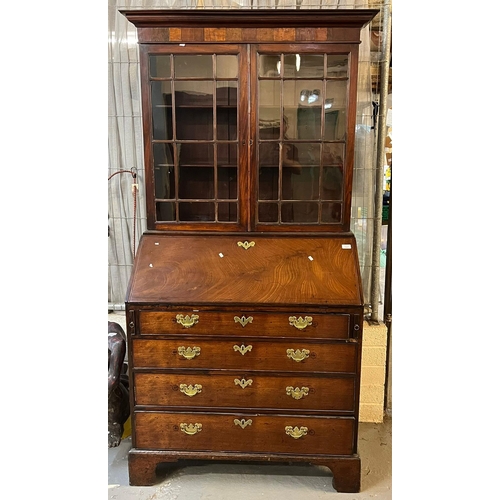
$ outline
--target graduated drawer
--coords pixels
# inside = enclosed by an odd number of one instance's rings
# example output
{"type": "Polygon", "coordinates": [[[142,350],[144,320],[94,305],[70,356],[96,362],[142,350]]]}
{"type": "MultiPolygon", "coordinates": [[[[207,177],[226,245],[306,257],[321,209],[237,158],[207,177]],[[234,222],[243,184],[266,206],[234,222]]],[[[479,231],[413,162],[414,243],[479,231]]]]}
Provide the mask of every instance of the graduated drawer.
{"type": "Polygon", "coordinates": [[[187,372],[182,374],[158,373],[135,373],[135,405],[148,405],[186,407],[240,408],[244,407],[256,409],[354,411],[355,393],[355,379],[350,377],[272,376],[253,373],[240,375],[235,372],[231,375],[217,373],[210,375],[187,372]]]}
{"type": "Polygon", "coordinates": [[[357,345],[352,343],[310,343],[301,341],[265,342],[267,341],[247,342],[223,340],[219,341],[199,339],[171,338],[162,340],[134,339],[132,345],[132,356],[134,368],[222,369],[241,370],[245,371],[254,370],[334,372],[352,373],[356,372],[356,361],[357,345]]]}
{"type": "Polygon", "coordinates": [[[139,331],[141,335],[156,334],[176,334],[189,333],[195,335],[203,334],[218,335],[273,336],[325,338],[335,338],[344,339],[349,337],[349,314],[327,314],[305,313],[298,310],[288,313],[248,313],[236,311],[232,312],[178,311],[139,311],[139,331]]]}
{"type": "Polygon", "coordinates": [[[239,452],[267,452],[272,453],[349,455],[353,453],[355,421],[354,417],[328,417],[282,416],[242,414],[135,412],[135,447],[140,449],[239,452]]]}

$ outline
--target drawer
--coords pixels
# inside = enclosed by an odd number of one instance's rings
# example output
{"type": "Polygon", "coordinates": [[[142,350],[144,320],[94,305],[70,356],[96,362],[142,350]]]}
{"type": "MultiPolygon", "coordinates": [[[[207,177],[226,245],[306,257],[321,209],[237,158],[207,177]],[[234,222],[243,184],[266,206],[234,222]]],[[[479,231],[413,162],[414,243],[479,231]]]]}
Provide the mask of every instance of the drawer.
{"type": "Polygon", "coordinates": [[[357,343],[311,343],[300,341],[267,342],[263,341],[252,342],[232,341],[215,341],[200,339],[172,338],[163,340],[134,339],[132,343],[132,359],[134,368],[162,368],[205,369],[258,370],[310,372],[331,372],[356,373],[357,343]]]}
{"type": "Polygon", "coordinates": [[[353,446],[356,420],[352,417],[312,417],[284,415],[277,416],[271,415],[239,414],[139,412],[135,412],[135,447],[140,449],[206,451],[271,453],[349,455],[353,453],[353,446]]]}
{"type": "Polygon", "coordinates": [[[252,373],[240,373],[235,372],[231,375],[217,373],[208,375],[190,372],[184,373],[135,373],[135,405],[146,405],[185,407],[238,408],[296,410],[354,411],[355,393],[355,379],[351,377],[271,376],[252,373]]]}
{"type": "Polygon", "coordinates": [[[326,314],[304,313],[299,310],[288,313],[249,313],[244,311],[224,312],[183,310],[173,311],[142,311],[138,312],[138,331],[141,335],[158,334],[177,334],[187,333],[195,335],[203,334],[214,335],[276,336],[316,338],[336,338],[343,339],[348,338],[350,316],[346,314],[326,314]]]}

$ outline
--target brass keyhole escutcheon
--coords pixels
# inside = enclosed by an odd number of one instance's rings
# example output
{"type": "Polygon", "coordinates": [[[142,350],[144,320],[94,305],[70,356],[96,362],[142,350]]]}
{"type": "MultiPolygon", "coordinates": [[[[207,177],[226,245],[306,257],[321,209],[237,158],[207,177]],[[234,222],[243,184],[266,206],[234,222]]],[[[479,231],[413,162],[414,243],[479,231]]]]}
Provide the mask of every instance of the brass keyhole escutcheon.
{"type": "Polygon", "coordinates": [[[247,387],[252,385],[253,381],[252,379],[245,380],[243,377],[240,381],[239,379],[234,379],[235,386],[236,385],[238,385],[243,389],[247,387]]]}
{"type": "Polygon", "coordinates": [[[234,419],[234,424],[241,427],[243,429],[248,426],[252,424],[252,420],[250,419],[246,420],[244,419],[238,420],[240,419],[234,419]]]}
{"type": "Polygon", "coordinates": [[[237,323],[241,324],[242,327],[245,327],[248,323],[252,323],[253,321],[253,317],[251,316],[250,315],[247,319],[245,316],[239,317],[235,316],[234,319],[235,323],[237,323]]]}
{"type": "Polygon", "coordinates": [[[233,347],[234,351],[240,352],[243,356],[244,355],[252,350],[252,345],[245,346],[243,343],[241,346],[234,345],[233,347]]]}
{"type": "Polygon", "coordinates": [[[249,241],[251,242],[246,241],[242,242],[240,241],[236,243],[239,247],[243,247],[246,251],[247,250],[250,248],[255,246],[255,242],[253,241],[249,241]]]}

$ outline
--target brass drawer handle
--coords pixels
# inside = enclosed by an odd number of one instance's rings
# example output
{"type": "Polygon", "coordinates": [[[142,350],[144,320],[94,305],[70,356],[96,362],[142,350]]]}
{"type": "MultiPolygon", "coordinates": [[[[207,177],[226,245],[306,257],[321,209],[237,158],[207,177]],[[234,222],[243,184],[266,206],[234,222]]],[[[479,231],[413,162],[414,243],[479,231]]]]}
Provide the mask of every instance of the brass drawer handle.
{"type": "Polygon", "coordinates": [[[239,247],[243,247],[246,250],[250,248],[255,246],[255,242],[253,241],[247,242],[249,241],[243,241],[245,242],[238,241],[237,244],[239,247]]]}
{"type": "Polygon", "coordinates": [[[234,345],[233,347],[234,351],[240,352],[243,356],[244,355],[252,350],[252,345],[245,347],[243,343],[241,346],[234,345]]]}
{"type": "Polygon", "coordinates": [[[240,323],[242,327],[245,327],[248,323],[252,323],[253,319],[253,317],[249,316],[247,319],[244,315],[240,318],[236,316],[234,318],[235,323],[240,323]]]}
{"type": "Polygon", "coordinates": [[[235,385],[239,385],[240,387],[244,389],[245,388],[252,385],[253,381],[252,379],[245,380],[243,377],[241,380],[237,379],[234,379],[234,381],[235,385]]]}
{"type": "Polygon", "coordinates": [[[237,420],[239,419],[234,419],[234,424],[241,427],[243,429],[248,426],[252,424],[252,420],[251,419],[245,420],[246,419],[237,420]]]}
{"type": "Polygon", "coordinates": [[[187,348],[183,346],[179,346],[177,350],[178,350],[178,354],[189,360],[192,359],[197,356],[201,354],[201,348],[196,346],[192,348],[190,347],[187,348]]]}
{"type": "Polygon", "coordinates": [[[293,386],[290,386],[286,387],[286,394],[290,396],[294,399],[299,400],[308,395],[309,391],[309,387],[302,387],[300,390],[297,386],[294,390],[293,386]]]}
{"type": "Polygon", "coordinates": [[[310,316],[306,316],[303,318],[300,316],[297,320],[296,316],[290,316],[289,319],[289,323],[290,325],[295,327],[300,330],[304,329],[312,324],[312,317],[310,316]]]}
{"type": "Polygon", "coordinates": [[[187,315],[185,316],[181,314],[177,314],[176,317],[177,322],[186,328],[189,328],[193,326],[198,323],[199,317],[199,316],[194,314],[191,316],[187,315]]]}
{"type": "Polygon", "coordinates": [[[194,435],[201,431],[202,429],[202,424],[198,423],[193,424],[181,423],[180,426],[180,430],[186,434],[189,435],[194,435]]]}
{"type": "Polygon", "coordinates": [[[292,359],[297,362],[303,361],[305,359],[309,357],[309,355],[310,351],[306,349],[299,350],[299,349],[295,350],[291,349],[287,349],[287,357],[292,359]]]}
{"type": "Polygon", "coordinates": [[[308,428],[306,427],[300,427],[300,430],[297,426],[293,428],[291,427],[293,426],[286,426],[285,429],[285,433],[295,439],[297,439],[304,436],[308,434],[308,428]]]}
{"type": "Polygon", "coordinates": [[[179,387],[181,392],[190,397],[194,396],[202,391],[202,385],[198,384],[192,385],[182,384],[181,383],[179,387]]]}

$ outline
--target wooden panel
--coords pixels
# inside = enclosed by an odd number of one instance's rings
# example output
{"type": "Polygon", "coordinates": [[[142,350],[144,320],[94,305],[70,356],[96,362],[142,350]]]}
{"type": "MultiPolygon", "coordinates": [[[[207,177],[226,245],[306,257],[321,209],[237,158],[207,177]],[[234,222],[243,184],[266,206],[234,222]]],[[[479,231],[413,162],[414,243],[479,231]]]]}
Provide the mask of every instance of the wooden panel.
{"type": "Polygon", "coordinates": [[[142,236],[137,253],[129,291],[126,299],[127,303],[206,304],[261,304],[292,305],[295,311],[298,305],[351,306],[363,304],[355,236],[331,237],[327,238],[292,236],[277,237],[245,236],[256,244],[246,250],[237,244],[244,242],[246,238],[223,235],[171,235],[150,234],[142,236]]]}
{"type": "Polygon", "coordinates": [[[222,407],[264,409],[354,411],[355,378],[340,378],[301,376],[270,376],[258,374],[234,372],[231,376],[217,373],[208,374],[195,374],[188,372],[179,374],[151,373],[136,373],[134,377],[135,383],[135,401],[137,405],[149,405],[187,407],[222,407]],[[187,395],[179,389],[182,384],[194,387],[197,383],[199,391],[193,395],[187,395]],[[293,388],[291,392],[295,397],[286,393],[289,387],[293,388]],[[307,388],[301,393],[302,388],[307,388]]]}
{"type": "Polygon", "coordinates": [[[226,28],[205,28],[204,31],[204,40],[207,42],[221,42],[226,41],[226,28]]]}
{"type": "Polygon", "coordinates": [[[315,41],[316,39],[316,35],[315,37],[316,30],[313,28],[297,28],[296,31],[296,41],[315,41]]]}
{"type": "Polygon", "coordinates": [[[242,29],[240,28],[227,28],[227,40],[230,41],[234,41],[238,42],[242,40],[242,29]]]}
{"type": "Polygon", "coordinates": [[[303,313],[297,305],[293,313],[277,313],[267,314],[234,310],[233,312],[220,312],[200,311],[194,312],[189,309],[181,309],[173,311],[139,311],[139,331],[141,335],[158,334],[183,334],[195,335],[206,334],[210,335],[255,336],[279,336],[307,338],[332,338],[345,339],[349,337],[349,314],[327,314],[303,313]],[[312,323],[301,330],[290,324],[289,318],[294,315],[298,319],[308,316],[312,318],[312,323]],[[177,314],[190,317],[194,314],[198,315],[197,323],[187,328],[177,321],[177,314]],[[236,322],[235,317],[239,318],[242,322],[236,322]]]}
{"type": "Polygon", "coordinates": [[[356,369],[356,344],[338,344],[310,343],[298,340],[292,340],[280,342],[246,341],[244,337],[233,341],[218,341],[199,339],[180,338],[176,339],[160,340],[150,340],[134,339],[132,345],[133,367],[154,368],[209,369],[254,370],[309,372],[333,372],[354,373],[356,369]],[[296,361],[286,356],[288,349],[309,351],[309,356],[301,361],[296,361]],[[200,353],[191,359],[187,359],[178,353],[178,347],[192,348],[198,347],[200,353]],[[235,350],[234,346],[245,347],[252,346],[251,350],[243,354],[235,350]]]}
{"type": "MultiPolygon", "coordinates": [[[[273,29],[274,35],[273,39],[278,42],[283,41],[295,41],[295,29],[293,28],[278,28],[274,30],[273,29]]],[[[259,39],[262,41],[267,41],[264,39],[259,39]]]]}
{"type": "Polygon", "coordinates": [[[187,450],[193,451],[212,450],[250,452],[271,452],[275,453],[347,455],[353,453],[353,443],[355,418],[346,417],[317,417],[275,416],[244,414],[222,414],[135,412],[135,435],[136,448],[152,449],[187,450]],[[307,434],[296,439],[285,433],[286,426],[297,427],[307,427],[307,434]],[[201,431],[193,435],[187,435],[180,429],[182,424],[201,424],[201,431]],[[234,419],[252,420],[252,424],[242,428],[234,423],[234,419]]]}
{"type": "Polygon", "coordinates": [[[140,43],[146,41],[150,43],[159,43],[166,42],[170,41],[170,28],[166,27],[159,27],[155,28],[138,28],[137,33],[138,39],[140,43]]]}
{"type": "Polygon", "coordinates": [[[202,28],[182,28],[181,31],[181,37],[183,41],[188,41],[192,42],[203,41],[204,39],[204,33],[202,28]]]}

